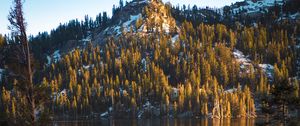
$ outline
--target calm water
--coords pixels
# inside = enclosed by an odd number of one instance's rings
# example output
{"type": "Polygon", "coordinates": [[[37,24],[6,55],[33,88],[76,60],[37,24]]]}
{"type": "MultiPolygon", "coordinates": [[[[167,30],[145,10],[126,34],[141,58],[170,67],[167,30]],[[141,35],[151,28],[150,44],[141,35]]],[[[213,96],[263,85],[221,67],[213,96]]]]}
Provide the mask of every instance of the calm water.
{"type": "MultiPolygon", "coordinates": [[[[277,126],[284,125],[284,123],[280,123],[279,121],[270,121],[267,119],[225,119],[221,120],[215,119],[149,119],[133,120],[127,119],[129,120],[123,119],[101,119],[97,120],[92,120],[72,121],[56,121],[51,123],[50,125],[57,126],[251,126],[262,125],[260,126],[268,125],[273,126],[273,125],[277,126]]],[[[300,122],[299,119],[294,119],[286,122],[286,125],[296,126],[300,126],[300,122]]]]}

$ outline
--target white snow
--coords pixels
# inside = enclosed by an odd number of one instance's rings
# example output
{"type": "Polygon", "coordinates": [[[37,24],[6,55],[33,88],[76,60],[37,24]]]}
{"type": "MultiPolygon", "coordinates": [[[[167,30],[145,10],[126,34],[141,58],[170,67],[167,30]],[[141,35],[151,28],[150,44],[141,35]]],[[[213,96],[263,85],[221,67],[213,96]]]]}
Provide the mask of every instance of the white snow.
{"type": "Polygon", "coordinates": [[[259,64],[259,67],[262,68],[262,69],[266,74],[268,78],[273,78],[274,66],[269,64],[259,64]]]}
{"type": "Polygon", "coordinates": [[[108,115],[108,112],[105,112],[103,113],[99,116],[104,117],[108,115]]]}
{"type": "Polygon", "coordinates": [[[173,87],[171,91],[171,99],[177,99],[179,95],[179,89],[174,87],[173,87]]]}
{"type": "Polygon", "coordinates": [[[51,57],[49,56],[45,57],[47,58],[47,65],[48,67],[51,63],[51,57]]]}
{"type": "Polygon", "coordinates": [[[143,1],[139,1],[139,3],[137,2],[133,2],[133,4],[140,4],[145,3],[149,3],[149,0],[145,0],[143,1]]]}
{"type": "Polygon", "coordinates": [[[89,38],[85,38],[80,41],[84,42],[90,42],[90,39],[89,38]]]}
{"type": "Polygon", "coordinates": [[[229,89],[223,92],[227,93],[232,93],[238,90],[235,88],[231,88],[233,89],[229,89]]]}
{"type": "Polygon", "coordinates": [[[0,69],[0,83],[2,80],[2,74],[4,73],[4,69],[0,69]]]}
{"type": "Polygon", "coordinates": [[[64,89],[58,94],[61,95],[66,95],[67,93],[66,94],[67,90],[65,89],[64,89]]]}
{"type": "MultiPolygon", "coordinates": [[[[250,73],[249,69],[247,69],[248,67],[252,65],[251,62],[252,61],[240,51],[238,50],[234,50],[233,54],[236,59],[236,61],[240,63],[240,68],[242,69],[246,69],[247,74],[249,71],[250,73]]],[[[268,78],[273,78],[274,66],[270,64],[259,64],[258,66],[265,72],[268,78]]]]}
{"type": "Polygon", "coordinates": [[[299,19],[300,17],[300,13],[298,12],[289,16],[291,19],[299,19]]]}
{"type": "Polygon", "coordinates": [[[148,100],[145,105],[146,106],[148,107],[152,105],[151,104],[148,100]]]}
{"type": "Polygon", "coordinates": [[[178,34],[173,37],[172,38],[172,44],[173,44],[178,40],[179,36],[178,34]]]}
{"type": "MultiPolygon", "coordinates": [[[[235,88],[230,88],[232,89],[228,89],[223,92],[227,93],[232,93],[237,91],[239,89],[235,88]]],[[[240,89],[241,91],[241,86],[240,89]]]]}
{"type": "Polygon", "coordinates": [[[170,28],[169,24],[165,23],[162,24],[163,30],[167,33],[169,33],[170,32],[170,28]]]}
{"type": "Polygon", "coordinates": [[[267,8],[275,5],[275,2],[276,1],[276,2],[278,5],[282,5],[283,4],[283,0],[263,0],[259,0],[255,2],[252,1],[252,0],[248,0],[246,1],[247,5],[245,6],[241,6],[237,8],[235,8],[234,7],[233,12],[238,12],[239,10],[246,11],[248,13],[262,12],[261,9],[265,9],[263,10],[268,11],[268,9],[267,8]]]}
{"type": "Polygon", "coordinates": [[[282,14],[282,16],[278,17],[279,18],[275,20],[277,21],[288,20],[300,20],[300,12],[298,12],[290,15],[282,14]]]}
{"type": "Polygon", "coordinates": [[[141,61],[141,62],[143,66],[143,71],[146,72],[147,70],[147,62],[145,58],[144,57],[141,61]]]}
{"type": "Polygon", "coordinates": [[[120,29],[122,28],[120,26],[116,26],[114,29],[114,32],[117,32],[117,35],[120,35],[121,33],[120,29]]]}
{"type": "Polygon", "coordinates": [[[107,32],[109,28],[107,28],[103,31],[106,32],[107,32]]]}
{"type": "Polygon", "coordinates": [[[242,52],[238,50],[234,50],[233,54],[234,56],[237,60],[239,62],[243,64],[247,64],[248,65],[249,64],[251,60],[246,57],[242,52]]]}
{"type": "Polygon", "coordinates": [[[56,50],[53,54],[53,56],[52,54],[54,62],[57,62],[61,59],[60,50],[56,50]]]}
{"type": "Polygon", "coordinates": [[[45,57],[47,58],[47,65],[46,63],[47,66],[51,65],[52,62],[57,63],[61,58],[60,50],[55,50],[57,51],[53,51],[55,52],[49,56],[45,57]]]}
{"type": "Polygon", "coordinates": [[[137,114],[139,119],[142,117],[146,110],[147,111],[155,111],[153,110],[158,109],[153,106],[152,105],[149,101],[146,101],[146,103],[142,105],[144,106],[140,107],[142,108],[138,110],[138,114],[137,114]]]}
{"type": "Polygon", "coordinates": [[[67,95],[67,90],[65,89],[61,90],[63,91],[57,92],[53,92],[51,97],[53,97],[53,101],[54,101],[62,95],[64,96],[67,95]]]}
{"type": "Polygon", "coordinates": [[[205,17],[207,16],[202,13],[199,14],[204,18],[207,18],[205,17]]]}
{"type": "Polygon", "coordinates": [[[234,50],[233,54],[236,59],[236,61],[240,64],[240,68],[246,72],[246,73],[250,73],[250,69],[249,69],[252,64],[251,65],[251,60],[246,57],[248,56],[245,56],[242,52],[238,50],[234,50]]]}
{"type": "Polygon", "coordinates": [[[109,107],[109,108],[110,113],[113,109],[112,107],[109,107]]]}
{"type": "Polygon", "coordinates": [[[93,68],[95,66],[93,65],[83,65],[83,68],[86,69],[93,68]]]}
{"type": "Polygon", "coordinates": [[[125,31],[129,32],[130,31],[130,27],[131,27],[133,22],[137,21],[141,16],[142,18],[142,14],[138,13],[140,14],[135,15],[131,15],[130,18],[130,20],[129,20],[125,22],[124,22],[122,26],[123,26],[125,31]]]}

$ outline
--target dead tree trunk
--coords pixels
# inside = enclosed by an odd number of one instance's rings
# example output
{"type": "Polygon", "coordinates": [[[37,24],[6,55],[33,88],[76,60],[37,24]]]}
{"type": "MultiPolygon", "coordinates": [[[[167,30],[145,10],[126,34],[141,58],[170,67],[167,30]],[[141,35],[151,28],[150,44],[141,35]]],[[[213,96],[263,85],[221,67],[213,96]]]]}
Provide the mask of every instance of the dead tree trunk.
{"type": "MultiPolygon", "coordinates": [[[[30,122],[30,125],[34,125],[36,121],[35,108],[34,89],[33,80],[33,75],[31,57],[29,44],[27,38],[26,29],[26,25],[25,20],[23,16],[23,4],[22,0],[14,0],[13,2],[13,6],[9,14],[8,19],[10,22],[11,26],[9,26],[9,28],[12,32],[16,39],[16,45],[20,44],[21,52],[20,52],[16,54],[18,58],[17,60],[19,64],[25,64],[24,72],[23,73],[25,74],[23,82],[25,83],[25,88],[23,92],[27,100],[28,108],[29,112],[30,120],[26,120],[30,122]]],[[[17,73],[15,74],[19,74],[21,73],[17,73]]]]}

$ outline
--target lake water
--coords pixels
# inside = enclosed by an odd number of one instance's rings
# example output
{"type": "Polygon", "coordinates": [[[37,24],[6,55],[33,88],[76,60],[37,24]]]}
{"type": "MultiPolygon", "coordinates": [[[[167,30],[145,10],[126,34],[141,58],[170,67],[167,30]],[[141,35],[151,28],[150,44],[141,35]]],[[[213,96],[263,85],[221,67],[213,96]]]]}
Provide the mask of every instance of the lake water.
{"type": "MultiPolygon", "coordinates": [[[[91,120],[69,121],[57,121],[51,122],[51,124],[49,125],[58,126],[257,126],[255,125],[262,126],[269,125],[271,126],[284,125],[284,123],[279,121],[274,120],[270,120],[263,118],[259,118],[255,119],[221,119],[223,120],[215,119],[141,119],[137,120],[127,119],[105,119],[91,120]]],[[[300,122],[299,119],[293,119],[285,122],[285,125],[298,126],[300,126],[300,122]]]]}

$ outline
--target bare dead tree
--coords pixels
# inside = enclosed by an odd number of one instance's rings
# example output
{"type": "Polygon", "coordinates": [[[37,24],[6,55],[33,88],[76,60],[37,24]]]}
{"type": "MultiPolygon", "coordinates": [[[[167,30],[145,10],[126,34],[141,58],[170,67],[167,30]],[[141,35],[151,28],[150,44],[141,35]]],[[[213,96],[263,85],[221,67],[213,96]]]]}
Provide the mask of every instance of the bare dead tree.
{"type": "Polygon", "coordinates": [[[8,19],[11,25],[8,28],[12,31],[12,35],[15,36],[15,42],[17,42],[13,44],[15,49],[13,53],[14,56],[13,61],[19,66],[17,72],[15,69],[13,72],[14,75],[19,76],[19,79],[22,79],[22,84],[23,89],[22,91],[25,96],[27,101],[27,105],[28,113],[23,114],[31,117],[26,120],[27,121],[28,121],[30,125],[34,125],[36,121],[35,108],[34,88],[33,79],[33,75],[31,57],[29,44],[27,38],[26,29],[26,25],[25,20],[23,14],[23,1],[21,0],[14,0],[10,12],[8,16],[8,19]]]}

